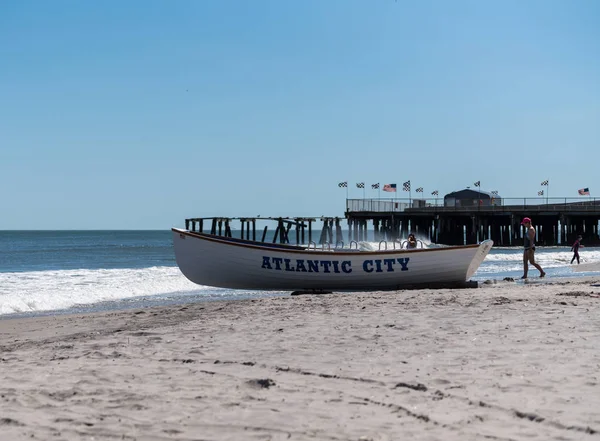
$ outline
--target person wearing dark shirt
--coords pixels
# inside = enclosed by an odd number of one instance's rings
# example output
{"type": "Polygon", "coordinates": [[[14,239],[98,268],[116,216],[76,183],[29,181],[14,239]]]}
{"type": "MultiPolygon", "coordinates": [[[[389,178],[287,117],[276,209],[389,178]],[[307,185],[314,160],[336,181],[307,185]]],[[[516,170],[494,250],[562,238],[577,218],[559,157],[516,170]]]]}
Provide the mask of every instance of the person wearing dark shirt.
{"type": "Polygon", "coordinates": [[[574,260],[576,259],[578,264],[580,263],[579,248],[584,246],[580,244],[582,237],[580,234],[577,239],[572,246],[571,251],[575,252],[574,253],[573,257],[570,263],[573,264],[574,260]]]}

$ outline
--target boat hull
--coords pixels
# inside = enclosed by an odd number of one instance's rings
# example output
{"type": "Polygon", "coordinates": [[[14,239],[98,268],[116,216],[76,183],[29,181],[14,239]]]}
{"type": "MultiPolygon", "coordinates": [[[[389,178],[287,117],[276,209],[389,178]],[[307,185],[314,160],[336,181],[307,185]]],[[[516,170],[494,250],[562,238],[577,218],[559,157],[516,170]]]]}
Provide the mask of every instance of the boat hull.
{"type": "Polygon", "coordinates": [[[379,252],[306,250],[300,247],[274,245],[222,237],[173,228],[173,238],[176,261],[183,274],[191,281],[200,285],[235,289],[258,290],[325,290],[348,291],[400,289],[410,286],[463,283],[473,275],[493,245],[492,241],[486,241],[479,245],[427,249],[383,251],[379,252]]]}

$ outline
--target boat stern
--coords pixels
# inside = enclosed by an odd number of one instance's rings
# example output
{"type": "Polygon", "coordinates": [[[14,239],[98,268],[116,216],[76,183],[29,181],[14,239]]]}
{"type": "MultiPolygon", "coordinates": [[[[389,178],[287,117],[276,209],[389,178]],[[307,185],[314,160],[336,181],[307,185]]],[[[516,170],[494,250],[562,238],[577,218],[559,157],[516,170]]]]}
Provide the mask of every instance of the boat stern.
{"type": "Polygon", "coordinates": [[[473,276],[492,248],[494,243],[492,240],[486,240],[481,242],[467,270],[466,279],[467,281],[473,276]]]}

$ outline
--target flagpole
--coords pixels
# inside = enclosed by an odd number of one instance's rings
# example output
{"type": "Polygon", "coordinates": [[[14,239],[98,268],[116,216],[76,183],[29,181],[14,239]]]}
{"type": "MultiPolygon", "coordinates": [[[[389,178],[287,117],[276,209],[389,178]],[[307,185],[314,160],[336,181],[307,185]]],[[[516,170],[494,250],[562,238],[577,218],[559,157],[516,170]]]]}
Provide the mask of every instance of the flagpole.
{"type": "Polygon", "coordinates": [[[338,183],[338,187],[345,187],[346,189],[346,210],[348,210],[348,200],[349,196],[348,189],[348,181],[343,181],[345,182],[340,182],[338,183]]]}
{"type": "MultiPolygon", "coordinates": [[[[549,201],[549,179],[545,179],[547,180],[542,181],[541,186],[544,187],[544,186],[546,187],[545,191],[546,199],[546,205],[548,205],[549,201]]],[[[543,191],[542,189],[542,197],[544,193],[543,194],[544,189],[543,191]]]]}

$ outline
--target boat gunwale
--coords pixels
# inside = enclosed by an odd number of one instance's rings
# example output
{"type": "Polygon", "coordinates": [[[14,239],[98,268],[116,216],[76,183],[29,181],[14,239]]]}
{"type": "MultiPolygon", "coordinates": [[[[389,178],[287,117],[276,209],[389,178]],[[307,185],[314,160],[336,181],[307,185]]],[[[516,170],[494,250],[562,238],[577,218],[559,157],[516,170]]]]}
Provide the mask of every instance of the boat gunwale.
{"type": "Polygon", "coordinates": [[[383,254],[416,253],[442,251],[471,249],[472,248],[479,248],[481,244],[474,244],[458,246],[451,246],[439,248],[394,249],[393,250],[353,251],[340,251],[336,249],[329,250],[309,249],[297,245],[279,244],[266,244],[262,242],[251,241],[246,239],[233,238],[213,235],[204,233],[194,232],[188,230],[176,228],[171,228],[172,232],[186,235],[195,238],[245,248],[259,249],[264,250],[306,254],[331,256],[332,254],[353,256],[360,255],[379,255],[383,254]]]}

